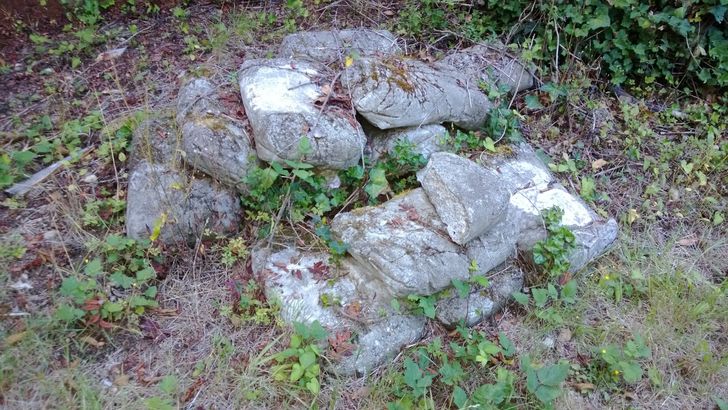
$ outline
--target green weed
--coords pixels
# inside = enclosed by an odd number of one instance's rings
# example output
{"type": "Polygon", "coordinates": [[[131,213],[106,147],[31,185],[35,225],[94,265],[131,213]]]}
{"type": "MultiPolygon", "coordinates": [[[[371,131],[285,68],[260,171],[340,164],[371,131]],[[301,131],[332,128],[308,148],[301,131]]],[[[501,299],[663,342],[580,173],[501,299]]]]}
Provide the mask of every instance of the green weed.
{"type": "Polygon", "coordinates": [[[157,288],[154,284],[157,274],[151,263],[152,259],[158,259],[156,250],[150,247],[150,241],[137,241],[116,235],[109,235],[104,241],[93,246],[98,256],[91,260],[85,260],[81,271],[64,279],[60,289],[61,295],[67,297],[70,303],[59,306],[54,315],[56,319],[63,322],[72,323],[82,320],[87,325],[108,329],[113,327],[113,323],[129,324],[134,325],[137,320],[147,309],[157,307],[156,299],[157,288]]]}
{"type": "Polygon", "coordinates": [[[311,324],[294,323],[295,333],[291,336],[288,348],[272,356],[277,364],[272,367],[273,379],[280,382],[286,381],[307,390],[312,394],[316,395],[320,392],[321,386],[320,380],[321,374],[321,368],[320,361],[323,354],[319,344],[326,341],[328,334],[317,320],[311,324]]]}

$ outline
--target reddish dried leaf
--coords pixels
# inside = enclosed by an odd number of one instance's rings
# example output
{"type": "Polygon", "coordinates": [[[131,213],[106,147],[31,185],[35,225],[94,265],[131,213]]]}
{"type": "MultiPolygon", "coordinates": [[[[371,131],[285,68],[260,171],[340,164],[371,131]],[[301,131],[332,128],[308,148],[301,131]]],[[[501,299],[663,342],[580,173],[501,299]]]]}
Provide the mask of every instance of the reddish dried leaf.
{"type": "Polygon", "coordinates": [[[96,310],[100,309],[103,304],[103,301],[99,298],[94,298],[87,300],[82,308],[83,310],[90,311],[96,310]]]}
{"type": "Polygon", "coordinates": [[[341,357],[346,355],[352,352],[354,347],[350,342],[352,335],[351,331],[347,329],[338,332],[328,338],[329,344],[332,351],[336,357],[341,357]]]}
{"type": "Polygon", "coordinates": [[[149,338],[157,342],[164,340],[168,335],[168,334],[162,331],[161,328],[157,322],[145,316],[140,319],[140,328],[145,338],[149,338]]]}
{"type": "Polygon", "coordinates": [[[329,266],[322,261],[318,261],[309,269],[312,274],[314,279],[318,281],[328,279],[330,271],[329,266]]]}
{"type": "Polygon", "coordinates": [[[358,301],[353,301],[353,302],[349,304],[344,308],[345,312],[348,316],[356,318],[357,316],[358,318],[361,313],[362,309],[361,303],[358,301]]]}
{"type": "Polygon", "coordinates": [[[100,319],[98,324],[99,324],[100,327],[106,329],[110,329],[114,326],[109,322],[105,321],[102,319],[100,319]]]}
{"type": "Polygon", "coordinates": [[[301,270],[295,270],[291,272],[298,280],[302,280],[302,274],[301,270]]]}
{"type": "Polygon", "coordinates": [[[571,279],[571,273],[569,272],[565,272],[564,274],[560,276],[559,281],[559,285],[562,286],[566,285],[571,279]]]}
{"type": "Polygon", "coordinates": [[[192,385],[188,388],[182,398],[182,402],[185,403],[189,401],[194,398],[194,397],[199,390],[201,388],[205,381],[202,377],[200,377],[194,381],[192,385]]]}

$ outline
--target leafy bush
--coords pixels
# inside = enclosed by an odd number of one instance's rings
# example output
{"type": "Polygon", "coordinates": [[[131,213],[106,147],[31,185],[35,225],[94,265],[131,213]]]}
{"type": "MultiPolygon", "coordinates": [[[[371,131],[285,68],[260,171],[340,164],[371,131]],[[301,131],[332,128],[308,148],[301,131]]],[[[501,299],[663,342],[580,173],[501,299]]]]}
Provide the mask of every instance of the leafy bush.
{"type": "Polygon", "coordinates": [[[287,380],[317,396],[320,390],[320,384],[321,368],[319,362],[323,354],[318,344],[326,342],[328,334],[318,321],[314,321],[311,325],[295,322],[294,325],[295,333],[291,336],[289,347],[281,352],[275,354],[273,358],[277,364],[272,369],[273,376],[276,381],[282,381],[287,380]]]}
{"type": "Polygon", "coordinates": [[[572,53],[585,61],[601,61],[610,74],[613,83],[620,84],[631,78],[640,82],[649,83],[663,79],[672,84],[679,84],[684,74],[709,86],[728,86],[728,37],[726,28],[727,6],[725,0],[695,0],[687,2],[630,0],[587,0],[576,2],[562,0],[533,2],[522,0],[488,0],[475,7],[448,1],[427,0],[423,2],[411,0],[402,13],[398,27],[398,33],[422,36],[424,32],[431,40],[444,31],[460,32],[473,41],[479,41],[488,36],[507,34],[509,41],[521,43],[525,56],[543,62],[553,62],[555,54],[562,64],[572,53]]]}
{"type": "Polygon", "coordinates": [[[157,288],[153,283],[158,275],[150,262],[156,252],[150,245],[149,241],[141,241],[110,234],[103,243],[98,244],[98,257],[84,262],[82,271],[63,280],[60,290],[61,295],[69,298],[71,303],[59,307],[54,315],[56,319],[70,323],[82,320],[88,325],[94,325],[103,328],[112,328],[114,322],[133,322],[149,308],[158,307],[156,300],[157,288]]]}
{"type": "Polygon", "coordinates": [[[575,246],[575,236],[569,229],[561,225],[561,221],[564,211],[558,208],[554,207],[543,212],[544,223],[547,231],[547,238],[536,243],[533,249],[533,259],[536,264],[542,266],[545,271],[552,277],[556,277],[568,271],[570,264],[568,257],[570,252],[575,246]]]}

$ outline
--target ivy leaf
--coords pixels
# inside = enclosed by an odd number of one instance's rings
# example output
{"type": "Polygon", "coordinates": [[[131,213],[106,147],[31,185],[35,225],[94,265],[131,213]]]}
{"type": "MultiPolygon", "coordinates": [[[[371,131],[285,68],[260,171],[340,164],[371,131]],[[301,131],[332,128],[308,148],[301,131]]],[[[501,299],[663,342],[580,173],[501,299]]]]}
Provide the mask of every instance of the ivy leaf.
{"type": "Polygon", "coordinates": [[[313,152],[310,141],[307,137],[302,137],[299,141],[298,150],[299,154],[303,155],[304,156],[309,154],[313,152]]]}
{"type": "Polygon", "coordinates": [[[502,348],[503,348],[503,352],[504,356],[509,357],[513,356],[516,352],[515,346],[509,338],[503,332],[499,332],[498,335],[499,342],[502,348]]]}
{"type": "Polygon", "coordinates": [[[134,283],[134,279],[124,274],[119,271],[117,271],[109,276],[109,280],[115,285],[120,287],[124,289],[129,289],[132,285],[134,283]]]}
{"type": "Polygon", "coordinates": [[[540,383],[546,385],[556,387],[560,385],[567,378],[570,365],[567,361],[563,361],[559,363],[554,365],[545,366],[537,371],[538,378],[540,383]]]}
{"type": "Polygon", "coordinates": [[[295,176],[309,183],[313,184],[313,181],[311,177],[314,175],[313,172],[301,169],[294,169],[292,172],[295,176]]]}
{"type": "Polygon", "coordinates": [[[453,287],[456,289],[460,298],[464,299],[468,297],[470,292],[470,287],[469,283],[457,279],[453,279],[452,282],[453,287]]]}
{"type": "Polygon", "coordinates": [[[468,397],[467,398],[467,393],[459,386],[455,386],[454,390],[453,391],[453,403],[458,407],[456,408],[460,409],[464,408],[467,403],[468,397]]]}
{"type": "Polygon", "coordinates": [[[171,404],[169,402],[169,400],[164,399],[160,397],[155,396],[144,400],[145,407],[149,410],[173,410],[176,408],[171,404]]]}
{"type": "Polygon", "coordinates": [[[294,363],[296,364],[293,364],[289,378],[290,382],[295,382],[299,380],[303,377],[304,373],[304,368],[298,363],[294,363]]]}
{"type": "Polygon", "coordinates": [[[89,276],[96,276],[101,273],[103,269],[101,261],[99,258],[95,258],[85,266],[84,271],[85,274],[89,276]]]}
{"type": "Polygon", "coordinates": [[[151,279],[156,278],[156,272],[153,268],[149,267],[143,269],[138,271],[136,274],[136,280],[141,283],[145,282],[151,279]]]}
{"type": "Polygon", "coordinates": [[[317,378],[310,378],[306,384],[306,387],[312,394],[317,395],[320,391],[320,384],[317,378]]]}
{"type": "Polygon", "coordinates": [[[143,296],[137,295],[129,297],[128,302],[131,307],[158,307],[158,302],[150,299],[143,296]]]}
{"type": "Polygon", "coordinates": [[[156,296],[157,292],[157,287],[155,286],[149,286],[151,287],[147,288],[143,295],[149,298],[152,299],[156,296]]]}
{"type": "Polygon", "coordinates": [[[447,385],[452,386],[457,385],[463,378],[465,374],[461,366],[458,362],[446,362],[440,367],[439,373],[442,377],[441,381],[447,385]]]}
{"type": "Polygon", "coordinates": [[[565,284],[561,290],[561,298],[564,302],[569,304],[576,302],[577,284],[575,280],[571,280],[565,284]]]}
{"type": "Polygon", "coordinates": [[[728,9],[725,5],[718,5],[716,6],[712,7],[708,10],[712,13],[717,23],[722,23],[725,17],[726,12],[728,9]]]}
{"type": "Polygon", "coordinates": [[[74,322],[80,319],[85,315],[83,310],[66,305],[62,305],[55,311],[54,316],[55,319],[64,322],[74,322]]]}
{"type": "Polygon", "coordinates": [[[633,383],[641,380],[643,373],[641,366],[637,362],[631,361],[625,361],[620,363],[623,375],[625,381],[629,383],[633,383]]]}
{"type": "Polygon", "coordinates": [[[596,187],[594,178],[588,177],[582,177],[581,180],[580,192],[580,196],[584,199],[588,201],[593,201],[595,197],[596,187]]]}
{"type": "Polygon", "coordinates": [[[371,169],[369,175],[369,181],[365,187],[365,191],[371,199],[375,199],[389,188],[389,184],[386,178],[384,169],[376,167],[371,169]]]}
{"type": "Polygon", "coordinates": [[[512,296],[516,302],[525,307],[528,307],[529,303],[529,299],[528,295],[525,294],[520,292],[514,292],[513,291],[512,296]]]}
{"type": "Polygon", "coordinates": [[[524,100],[527,108],[531,110],[533,110],[542,109],[543,107],[538,96],[534,94],[530,94],[525,96],[524,100]]]}
{"type": "Polygon", "coordinates": [[[470,278],[470,282],[471,282],[475,283],[484,288],[487,288],[489,285],[489,281],[485,276],[481,275],[475,275],[470,278]]]}
{"type": "Polygon", "coordinates": [[[590,29],[594,30],[596,29],[609,27],[611,25],[611,21],[608,12],[605,7],[600,9],[601,13],[592,18],[588,20],[587,25],[590,29]]]}
{"type": "Polygon", "coordinates": [[[434,320],[436,311],[435,306],[435,298],[431,296],[426,297],[419,297],[418,306],[422,308],[425,316],[434,320]]]}
{"type": "Polygon", "coordinates": [[[13,151],[11,155],[14,161],[21,167],[25,165],[34,159],[36,155],[34,152],[27,150],[23,151],[13,151]]]}
{"type": "Polygon", "coordinates": [[[106,301],[103,306],[103,310],[109,313],[117,313],[122,311],[123,310],[123,306],[121,303],[106,301]]]}
{"type": "Polygon", "coordinates": [[[161,381],[159,385],[160,390],[161,390],[169,395],[173,395],[177,390],[178,386],[178,382],[177,378],[173,375],[166,375],[161,381]]]}
{"type": "Polygon", "coordinates": [[[299,362],[302,368],[306,369],[316,363],[316,357],[314,353],[309,351],[307,351],[302,354],[299,358],[299,362]]]}
{"type": "Polygon", "coordinates": [[[324,340],[328,338],[328,333],[322,326],[318,320],[317,320],[310,324],[308,329],[310,337],[315,340],[324,340]]]}
{"type": "Polygon", "coordinates": [[[538,288],[534,288],[531,292],[534,299],[534,301],[537,307],[544,307],[548,301],[549,295],[548,297],[548,292],[546,289],[538,288]]]}

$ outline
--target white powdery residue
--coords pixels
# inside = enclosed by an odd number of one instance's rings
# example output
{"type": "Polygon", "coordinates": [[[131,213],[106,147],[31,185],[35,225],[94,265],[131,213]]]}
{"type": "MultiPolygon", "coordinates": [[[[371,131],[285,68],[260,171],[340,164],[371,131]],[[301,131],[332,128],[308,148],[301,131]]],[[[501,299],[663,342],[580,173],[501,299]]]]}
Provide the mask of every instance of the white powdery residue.
{"type": "Polygon", "coordinates": [[[582,227],[588,225],[593,222],[593,218],[586,206],[578,199],[564,190],[558,189],[552,189],[538,195],[536,199],[536,207],[543,210],[556,206],[562,209],[564,212],[562,219],[562,224],[569,226],[577,226],[582,227]]]}
{"type": "MultiPolygon", "coordinates": [[[[261,67],[253,77],[241,80],[241,87],[244,97],[248,99],[253,110],[272,113],[314,113],[313,101],[318,97],[320,93],[318,88],[305,73],[289,70],[270,67],[261,67]]],[[[306,72],[311,70],[302,70],[306,72]]]]}
{"type": "Polygon", "coordinates": [[[546,170],[527,161],[517,161],[508,164],[513,170],[515,174],[522,175],[530,175],[530,182],[534,185],[539,186],[550,183],[552,179],[550,175],[546,170]]]}
{"type": "Polygon", "coordinates": [[[566,226],[572,226],[581,227],[586,226],[592,223],[593,219],[592,215],[583,203],[577,198],[562,189],[551,189],[541,193],[539,186],[527,189],[521,190],[512,195],[510,199],[510,204],[524,212],[534,215],[537,215],[546,210],[555,206],[563,210],[562,224],[566,226]]]}
{"type": "Polygon", "coordinates": [[[510,204],[524,212],[535,215],[538,215],[540,211],[535,204],[534,197],[538,195],[539,189],[540,188],[536,187],[518,191],[511,196],[510,200],[510,204]]]}

